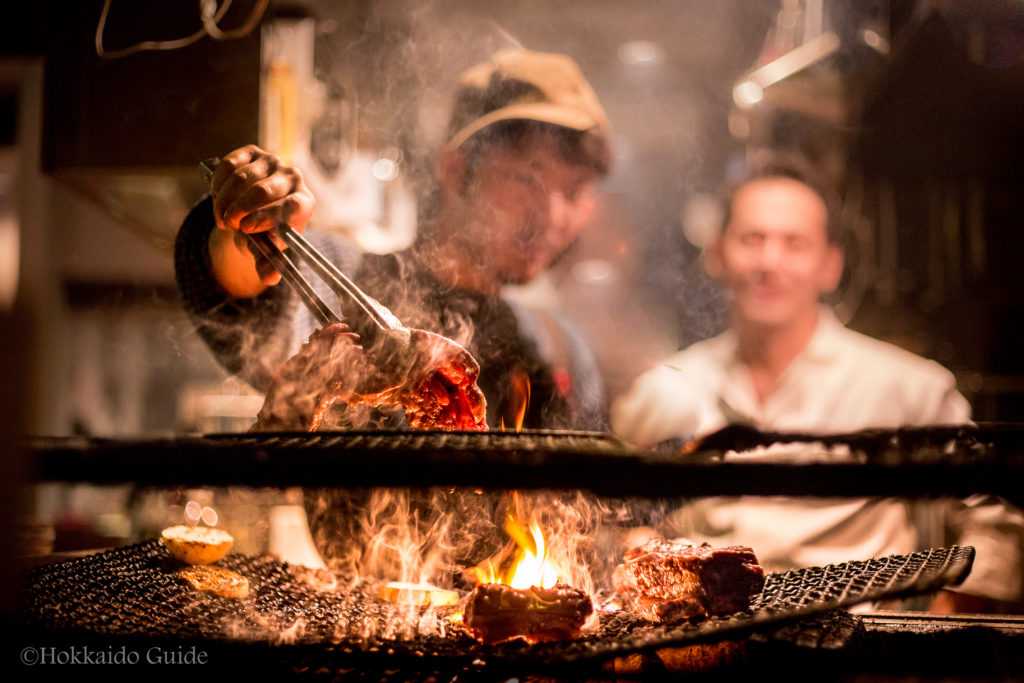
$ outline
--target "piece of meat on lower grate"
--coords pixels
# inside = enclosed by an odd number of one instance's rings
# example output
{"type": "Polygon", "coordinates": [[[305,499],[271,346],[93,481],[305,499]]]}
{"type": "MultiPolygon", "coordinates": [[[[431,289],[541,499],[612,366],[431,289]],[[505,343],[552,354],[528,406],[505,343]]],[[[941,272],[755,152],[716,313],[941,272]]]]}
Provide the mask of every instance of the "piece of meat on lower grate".
{"type": "Polygon", "coordinates": [[[532,642],[567,640],[577,637],[593,610],[592,600],[584,591],[566,585],[560,584],[548,589],[536,587],[524,589],[516,589],[502,584],[484,584],[476,587],[469,598],[464,617],[465,623],[482,642],[492,643],[520,637],[532,642]]]}
{"type": "Polygon", "coordinates": [[[615,574],[616,589],[628,607],[652,621],[666,622],[714,616],[726,616],[749,609],[750,601],[763,589],[765,578],[764,572],[751,548],[740,546],[714,548],[708,544],[696,545],[687,542],[658,540],[627,551],[615,574]]]}

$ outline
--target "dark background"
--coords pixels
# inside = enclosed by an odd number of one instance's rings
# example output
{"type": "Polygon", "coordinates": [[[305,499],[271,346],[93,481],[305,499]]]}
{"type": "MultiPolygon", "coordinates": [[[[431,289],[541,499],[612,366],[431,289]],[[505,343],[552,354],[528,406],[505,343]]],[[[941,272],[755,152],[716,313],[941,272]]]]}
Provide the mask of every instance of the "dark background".
{"type": "MultiPolygon", "coordinates": [[[[357,2],[272,3],[268,17],[306,14],[317,18],[316,61],[318,79],[341,85],[356,104],[360,139],[369,147],[399,146],[412,174],[434,147],[445,100],[459,71],[498,48],[518,43],[534,49],[565,52],[577,59],[606,106],[615,130],[616,161],[598,223],[552,273],[550,284],[595,346],[613,396],[660,357],[723,329],[723,296],[702,272],[698,248],[683,235],[684,215],[694,199],[713,196],[749,153],[763,146],[799,149],[822,164],[843,191],[849,270],[838,300],[840,315],[854,327],[935,359],[954,370],[979,419],[1021,420],[1024,394],[1019,264],[1022,253],[1019,156],[1024,128],[1024,4],[1010,0],[969,2],[823,1],[824,25],[843,40],[838,54],[801,76],[805,107],[781,95],[753,111],[738,112],[731,88],[766,55],[787,3],[738,0],[613,1],[357,2]],[[626,64],[622,45],[638,39],[655,43],[660,57],[654,64],[626,64]],[[885,38],[888,51],[869,50],[862,37],[869,28],[885,38]],[[586,279],[596,263],[607,277],[586,279]]],[[[180,428],[173,397],[183,381],[222,381],[176,309],[169,250],[174,227],[200,190],[192,177],[195,159],[254,139],[254,102],[259,90],[257,38],[218,43],[208,39],[178,51],[103,61],[92,51],[93,34],[102,1],[21,3],[4,27],[0,48],[5,63],[42,63],[45,72],[38,158],[52,206],[42,228],[53,233],[45,264],[26,257],[22,269],[51,273],[68,329],[83,321],[108,339],[127,316],[163,317],[159,337],[174,353],[149,353],[135,363],[150,384],[134,393],[143,403],[142,418],[113,423],[113,430],[180,428]],[[94,182],[129,170],[176,183],[175,202],[157,210],[143,200],[112,205],[94,182]]],[[[133,3],[114,0],[106,34],[107,46],[182,35],[197,26],[194,3],[133,3]]],[[[0,85],[0,141],[19,146],[19,85],[0,85]]],[[[72,390],[70,404],[48,430],[101,431],[79,416],[72,390]]],[[[65,381],[39,390],[61,393],[83,357],[73,342],[59,349],[65,381]]],[[[238,0],[223,23],[236,26],[253,6],[252,0],[238,0]]],[[[118,371],[108,368],[102,378],[107,394],[122,395],[118,371]]]]}

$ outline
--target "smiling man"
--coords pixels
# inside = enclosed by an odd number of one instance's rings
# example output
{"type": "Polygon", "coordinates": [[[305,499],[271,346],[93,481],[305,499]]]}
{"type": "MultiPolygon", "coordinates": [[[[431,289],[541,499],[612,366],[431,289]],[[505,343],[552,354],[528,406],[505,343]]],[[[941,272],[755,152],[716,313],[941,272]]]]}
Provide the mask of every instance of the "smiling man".
{"type": "MultiPolygon", "coordinates": [[[[614,402],[611,419],[615,432],[641,447],[707,434],[731,423],[746,423],[766,430],[837,433],[873,428],[969,422],[970,406],[956,388],[954,375],[937,363],[845,328],[820,300],[835,289],[842,274],[843,258],[833,217],[836,199],[799,161],[767,158],[729,191],[724,228],[705,256],[708,272],[720,282],[729,296],[730,326],[725,333],[687,348],[640,377],[628,393],[614,402]]],[[[957,593],[944,593],[933,606],[936,610],[987,609],[1021,599],[1021,514],[996,499],[980,497],[930,508],[892,500],[751,498],[705,499],[686,506],[676,517],[673,532],[723,545],[753,546],[764,565],[776,570],[911,552],[920,546],[945,544],[948,535],[979,550],[972,575],[957,593]]],[[[757,459],[776,457],[770,451],[742,456],[757,459]]]]}
{"type": "MultiPolygon", "coordinates": [[[[310,231],[310,237],[366,291],[383,302],[406,324],[440,333],[465,345],[481,363],[479,383],[487,398],[489,425],[510,424],[523,409],[525,380],[529,381],[530,399],[524,427],[600,428],[605,424],[603,392],[592,356],[561,317],[513,305],[501,296],[503,286],[531,282],[573,243],[595,212],[597,184],[610,169],[609,126],[601,104],[574,61],[563,55],[504,50],[462,74],[452,111],[447,140],[437,155],[434,189],[423,203],[416,243],[403,253],[364,256],[356,267],[352,253],[336,241],[310,231]]],[[[297,230],[305,230],[316,202],[298,172],[259,147],[247,146],[227,154],[215,171],[211,196],[193,208],[180,231],[176,247],[177,280],[186,306],[199,331],[224,365],[264,390],[274,369],[308,337],[316,325],[287,287],[277,286],[281,276],[252,256],[244,233],[267,231],[282,220],[297,230]]]]}

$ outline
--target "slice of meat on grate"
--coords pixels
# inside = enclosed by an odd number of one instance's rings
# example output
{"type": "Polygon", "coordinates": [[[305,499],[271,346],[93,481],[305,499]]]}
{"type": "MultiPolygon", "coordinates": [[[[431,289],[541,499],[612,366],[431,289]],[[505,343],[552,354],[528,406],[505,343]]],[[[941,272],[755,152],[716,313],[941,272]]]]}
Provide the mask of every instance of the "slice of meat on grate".
{"type": "Polygon", "coordinates": [[[520,637],[532,642],[567,640],[577,637],[593,611],[592,601],[584,591],[562,584],[547,589],[536,587],[525,589],[518,589],[499,584],[484,584],[476,587],[469,598],[463,621],[480,641],[494,643],[520,637]]]}
{"type": "Polygon", "coordinates": [[[616,570],[614,580],[616,590],[628,607],[650,621],[669,622],[698,619],[710,616],[726,616],[748,609],[751,601],[763,589],[765,576],[752,549],[742,546],[714,548],[708,544],[696,545],[688,542],[655,540],[625,553],[623,562],[616,570]]]}

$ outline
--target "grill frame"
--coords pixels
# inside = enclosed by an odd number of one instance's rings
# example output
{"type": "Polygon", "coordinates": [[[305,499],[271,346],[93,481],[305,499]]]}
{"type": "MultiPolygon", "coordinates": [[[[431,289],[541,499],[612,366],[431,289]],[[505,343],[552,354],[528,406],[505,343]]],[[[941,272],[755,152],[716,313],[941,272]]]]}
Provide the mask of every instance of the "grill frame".
{"type": "MultiPolygon", "coordinates": [[[[587,490],[597,495],[647,497],[735,495],[839,496],[961,497],[988,492],[1022,504],[1024,495],[1014,484],[1024,476],[1024,427],[959,427],[883,430],[831,436],[791,435],[790,440],[848,444],[857,449],[857,458],[825,458],[811,462],[720,462],[724,438],[704,440],[709,448],[690,455],[635,451],[608,434],[535,430],[524,432],[354,432],[243,434],[122,439],[36,438],[27,440],[36,480],[160,486],[367,487],[466,487],[499,490],[587,490]]],[[[780,439],[785,435],[752,435],[749,430],[731,435],[737,445],[760,444],[760,438],[780,439]]]]}

